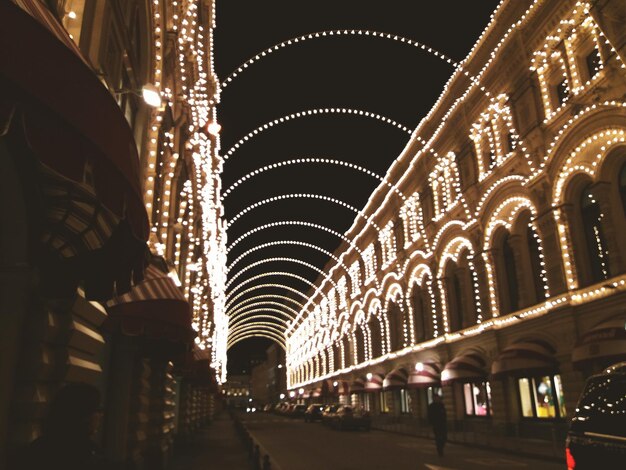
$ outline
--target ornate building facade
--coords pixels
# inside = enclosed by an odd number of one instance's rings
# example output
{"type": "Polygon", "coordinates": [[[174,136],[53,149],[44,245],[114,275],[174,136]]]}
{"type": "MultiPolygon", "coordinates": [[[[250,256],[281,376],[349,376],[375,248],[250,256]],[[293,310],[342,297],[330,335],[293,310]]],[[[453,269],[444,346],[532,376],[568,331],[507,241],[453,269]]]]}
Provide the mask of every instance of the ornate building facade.
{"type": "Polygon", "coordinates": [[[372,194],[364,211],[367,217],[356,220],[348,234],[360,251],[345,243],[334,254],[349,268],[330,271],[337,289],[323,279],[287,331],[288,387],[302,397],[320,393],[362,406],[377,414],[404,415],[425,423],[426,407],[434,394],[442,394],[454,430],[549,438],[565,429],[587,376],[626,356],[626,239],[622,236],[626,227],[626,34],[620,25],[626,18],[626,6],[620,1],[504,0],[468,56],[461,63],[386,175],[386,181],[372,194]]]}
{"type": "Polygon", "coordinates": [[[81,382],[97,386],[103,399],[104,423],[99,439],[108,459],[124,468],[165,468],[171,456],[174,438],[185,438],[210,418],[218,382],[225,380],[226,324],[222,311],[224,245],[219,194],[219,131],[212,106],[218,85],[212,67],[213,2],[209,1],[129,0],[18,0],[0,2],[0,160],[2,180],[0,255],[0,382],[0,465],[39,435],[49,401],[63,384],[81,382]]]}

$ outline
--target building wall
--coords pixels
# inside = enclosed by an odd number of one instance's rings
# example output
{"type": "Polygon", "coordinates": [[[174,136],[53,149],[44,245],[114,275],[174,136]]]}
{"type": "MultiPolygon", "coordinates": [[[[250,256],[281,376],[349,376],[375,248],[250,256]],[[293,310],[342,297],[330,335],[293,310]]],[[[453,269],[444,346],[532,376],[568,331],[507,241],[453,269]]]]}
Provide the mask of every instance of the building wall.
{"type": "MultiPolygon", "coordinates": [[[[571,414],[585,377],[605,365],[602,360],[586,368],[572,362],[571,351],[590,328],[619,314],[626,280],[626,243],[619,234],[626,226],[625,172],[626,148],[625,78],[623,34],[615,29],[613,19],[626,17],[624,2],[608,1],[591,5],[581,1],[503,1],[492,21],[454,75],[434,107],[419,125],[405,150],[390,167],[386,178],[397,190],[381,184],[365,210],[380,230],[362,221],[350,233],[365,256],[343,247],[337,252],[348,266],[355,265],[354,276],[333,275],[339,291],[325,284],[319,297],[309,299],[311,315],[303,310],[287,331],[288,387],[318,387],[321,380],[338,378],[350,382],[369,373],[385,375],[398,367],[413,371],[417,362],[437,364],[441,368],[472,353],[491,385],[492,417],[486,420],[465,416],[462,380],[444,386],[444,398],[452,420],[465,428],[529,434],[553,423],[560,429],[564,420],[525,419],[521,416],[518,377],[491,378],[493,364],[520,341],[544,345],[562,382],[565,408],[571,414]]],[[[414,413],[424,413],[425,407],[413,390],[414,413]]]]}

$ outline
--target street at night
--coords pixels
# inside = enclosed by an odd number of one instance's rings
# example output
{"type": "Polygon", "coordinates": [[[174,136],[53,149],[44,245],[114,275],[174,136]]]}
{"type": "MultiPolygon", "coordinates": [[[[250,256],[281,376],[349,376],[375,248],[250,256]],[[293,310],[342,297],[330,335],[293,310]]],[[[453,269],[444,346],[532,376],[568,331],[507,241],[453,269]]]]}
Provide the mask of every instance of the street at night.
{"type": "Polygon", "coordinates": [[[341,431],[330,429],[320,423],[306,423],[302,420],[262,413],[241,413],[241,419],[251,433],[272,457],[280,470],[389,470],[398,468],[407,469],[454,470],[503,469],[555,470],[563,469],[563,465],[553,460],[532,459],[495,451],[476,448],[471,446],[448,444],[443,458],[438,457],[433,440],[413,437],[393,433],[374,430],[367,432],[360,430],[341,431]]]}
{"type": "Polygon", "coordinates": [[[0,470],[392,470],[409,468],[431,470],[623,470],[626,463],[626,0],[0,0],[0,470]]]}

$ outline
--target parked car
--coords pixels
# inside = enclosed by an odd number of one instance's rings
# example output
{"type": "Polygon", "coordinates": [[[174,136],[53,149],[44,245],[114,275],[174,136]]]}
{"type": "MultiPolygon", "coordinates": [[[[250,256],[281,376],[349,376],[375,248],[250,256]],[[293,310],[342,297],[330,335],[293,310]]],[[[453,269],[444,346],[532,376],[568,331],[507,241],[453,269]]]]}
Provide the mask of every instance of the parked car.
{"type": "Polygon", "coordinates": [[[566,442],[566,462],[569,470],[583,470],[599,468],[606,469],[623,469],[626,461],[626,362],[622,362],[608,368],[600,374],[591,377],[587,380],[571,422],[566,442]]]}
{"type": "Polygon", "coordinates": [[[332,405],[328,405],[323,409],[321,420],[323,425],[324,424],[329,425],[336,414],[337,411],[340,406],[339,404],[330,404],[332,405]]]}
{"type": "Polygon", "coordinates": [[[304,418],[305,422],[321,421],[322,417],[322,412],[324,409],[324,404],[311,404],[306,410],[304,414],[304,418]]]}
{"type": "Polygon", "coordinates": [[[364,428],[363,429],[369,432],[371,425],[371,419],[369,413],[363,410],[356,410],[351,406],[344,405],[339,408],[331,421],[331,427],[340,430],[364,428]]]}
{"type": "Polygon", "coordinates": [[[305,414],[307,407],[306,405],[302,404],[298,404],[293,406],[293,407],[290,411],[289,416],[294,417],[303,417],[305,414]]]}

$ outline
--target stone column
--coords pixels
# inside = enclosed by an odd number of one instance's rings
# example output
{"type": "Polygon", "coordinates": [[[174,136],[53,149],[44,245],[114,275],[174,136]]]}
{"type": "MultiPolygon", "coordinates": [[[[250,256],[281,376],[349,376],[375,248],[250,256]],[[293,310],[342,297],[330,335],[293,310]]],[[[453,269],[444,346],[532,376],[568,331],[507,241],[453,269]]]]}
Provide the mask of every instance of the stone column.
{"type": "MultiPolygon", "coordinates": [[[[493,313],[491,309],[489,290],[487,278],[487,269],[485,265],[485,261],[481,253],[477,253],[473,258],[472,261],[474,265],[478,287],[482,317],[483,321],[484,321],[492,317],[493,313]]],[[[472,283],[471,291],[472,305],[476,304],[473,282],[473,278],[470,271],[470,279],[472,283]]]]}

